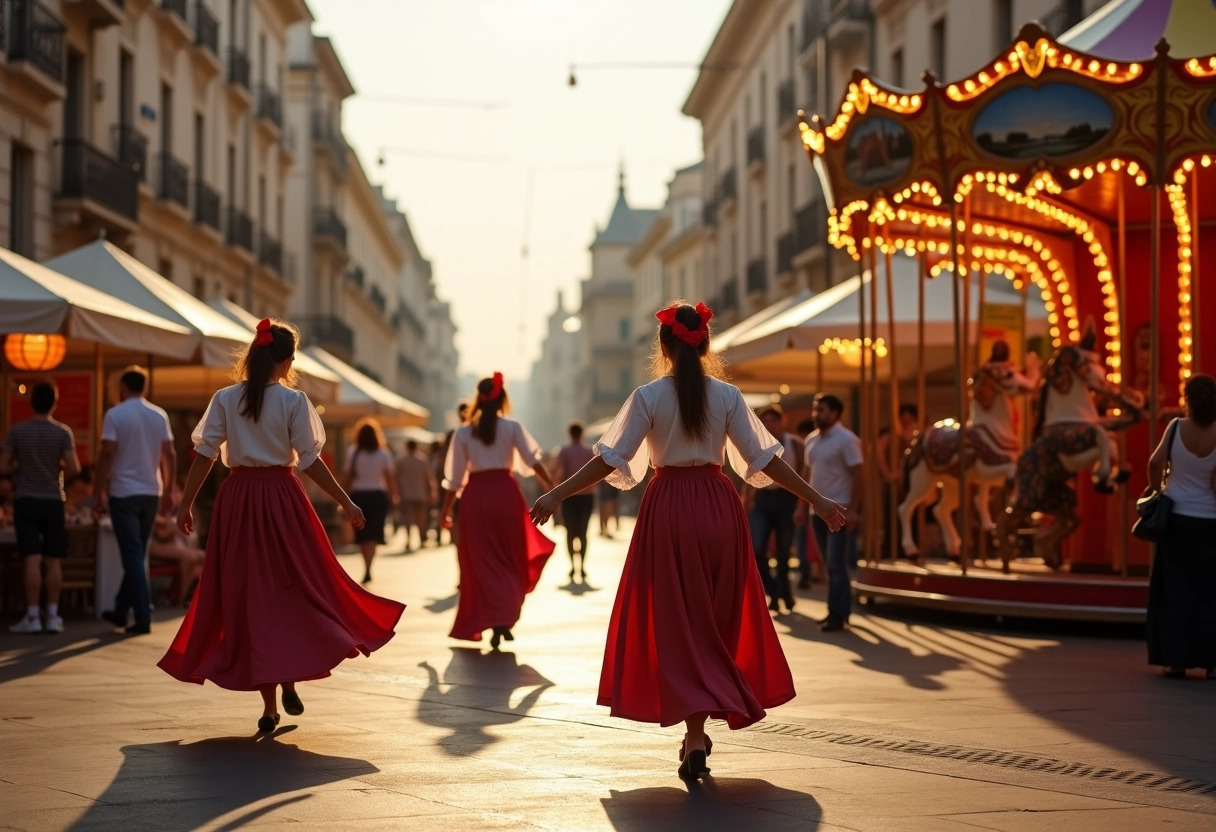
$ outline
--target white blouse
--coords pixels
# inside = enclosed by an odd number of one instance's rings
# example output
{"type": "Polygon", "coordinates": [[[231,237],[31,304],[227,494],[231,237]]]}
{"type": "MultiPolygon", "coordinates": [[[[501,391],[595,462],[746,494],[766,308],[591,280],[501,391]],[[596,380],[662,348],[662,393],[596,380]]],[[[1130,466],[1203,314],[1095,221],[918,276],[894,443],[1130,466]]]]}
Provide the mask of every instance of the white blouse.
{"type": "Polygon", "coordinates": [[[192,441],[197,453],[212,459],[218,455],[227,467],[297,466],[302,469],[310,467],[319,457],[325,441],[325,431],[319,416],[304,392],[273,383],[267,386],[258,422],[240,415],[240,401],[244,384],[239,383],[219,390],[214,394],[202,418],[192,433],[192,441]]]}
{"type": "Polygon", "coordinates": [[[347,468],[352,474],[350,491],[386,491],[385,477],[394,478],[396,474],[394,460],[390,452],[384,448],[379,448],[373,451],[360,450],[357,445],[350,448],[347,455],[347,468]]]}
{"type": "Polygon", "coordinates": [[[633,488],[645,476],[647,467],[687,467],[711,464],[722,465],[726,456],[736,472],[751,486],[764,487],[773,481],[761,471],[775,458],[784,454],[783,444],[773,437],[747,405],[738,387],[713,378],[706,379],[709,429],[703,438],[689,438],[684,432],[680,418],[674,379],[666,376],[635,389],[593,451],[616,470],[605,479],[609,484],[621,489],[633,488]]]}
{"type": "Polygon", "coordinates": [[[464,425],[455,432],[447,454],[442,485],[445,490],[460,492],[466,483],[470,472],[507,469],[525,476],[533,476],[533,466],[541,461],[544,452],[520,422],[499,416],[494,443],[487,445],[475,436],[470,425],[464,425]]]}

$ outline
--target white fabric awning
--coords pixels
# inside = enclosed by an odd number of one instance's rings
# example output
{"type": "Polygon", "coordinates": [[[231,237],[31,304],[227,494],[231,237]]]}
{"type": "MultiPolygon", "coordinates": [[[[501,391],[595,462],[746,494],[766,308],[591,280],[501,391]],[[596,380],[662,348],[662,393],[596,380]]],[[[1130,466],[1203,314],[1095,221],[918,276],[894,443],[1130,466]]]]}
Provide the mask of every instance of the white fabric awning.
{"type": "Polygon", "coordinates": [[[99,240],[47,261],[45,265],[140,309],[194,331],[198,359],[205,367],[231,368],[237,353],[248,345],[252,337],[249,331],[232,321],[135,258],[105,240],[99,240]]]}
{"type": "Polygon", "coordinates": [[[0,333],[59,334],[137,353],[148,353],[176,360],[186,360],[195,353],[198,337],[186,327],[143,310],[6,249],[0,248],[0,333]]]}
{"type": "Polygon", "coordinates": [[[387,426],[423,426],[429,422],[430,414],[427,409],[390,390],[368,376],[324,350],[314,345],[305,348],[303,352],[337,375],[340,379],[338,400],[325,407],[322,417],[328,424],[352,421],[364,416],[374,416],[387,426]]]}

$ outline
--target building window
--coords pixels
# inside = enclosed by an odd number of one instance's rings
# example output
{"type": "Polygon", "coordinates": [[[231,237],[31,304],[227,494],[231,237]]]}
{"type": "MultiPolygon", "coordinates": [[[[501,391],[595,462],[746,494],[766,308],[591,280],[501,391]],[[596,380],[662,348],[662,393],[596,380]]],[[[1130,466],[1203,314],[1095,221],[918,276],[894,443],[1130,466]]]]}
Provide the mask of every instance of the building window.
{"type": "Polygon", "coordinates": [[[628,318],[622,318],[619,322],[619,336],[621,342],[627,342],[630,337],[630,322],[628,318]]]}
{"type": "Polygon", "coordinates": [[[14,142],[11,146],[10,207],[10,235],[9,248],[16,253],[32,259],[34,257],[33,246],[33,155],[32,151],[14,142]]]}
{"type": "Polygon", "coordinates": [[[203,278],[197,276],[193,278],[193,295],[200,300],[205,300],[205,282],[203,278]]]}
{"type": "Polygon", "coordinates": [[[995,49],[999,51],[1009,45],[1013,39],[1013,5],[1012,0],[994,0],[993,9],[995,22],[995,49]]]}
{"type": "Polygon", "coordinates": [[[159,260],[158,273],[167,280],[172,280],[172,261],[163,258],[159,260]]]}
{"type": "Polygon", "coordinates": [[[930,69],[940,81],[945,79],[946,61],[946,19],[944,15],[932,24],[930,34],[930,69]]]}
{"type": "Polygon", "coordinates": [[[905,88],[904,67],[904,50],[901,48],[894,50],[891,54],[891,61],[890,80],[893,85],[900,88],[905,88]]]}

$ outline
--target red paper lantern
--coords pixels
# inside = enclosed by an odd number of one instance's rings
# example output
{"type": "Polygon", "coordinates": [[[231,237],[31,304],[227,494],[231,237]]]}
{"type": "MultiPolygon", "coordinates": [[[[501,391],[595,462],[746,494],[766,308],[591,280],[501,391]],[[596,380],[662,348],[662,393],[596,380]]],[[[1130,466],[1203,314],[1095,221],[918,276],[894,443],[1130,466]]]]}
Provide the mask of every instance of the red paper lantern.
{"type": "Polygon", "coordinates": [[[52,370],[61,363],[66,353],[66,340],[61,334],[27,334],[17,333],[7,335],[4,344],[4,352],[7,359],[15,368],[22,371],[41,372],[52,370]]]}

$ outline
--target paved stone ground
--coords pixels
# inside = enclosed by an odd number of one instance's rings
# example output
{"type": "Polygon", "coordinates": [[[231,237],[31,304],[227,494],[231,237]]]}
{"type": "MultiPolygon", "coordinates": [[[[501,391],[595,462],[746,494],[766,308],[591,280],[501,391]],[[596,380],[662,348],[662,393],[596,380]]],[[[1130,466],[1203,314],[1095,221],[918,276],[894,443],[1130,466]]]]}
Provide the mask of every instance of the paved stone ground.
{"type": "MultiPolygon", "coordinates": [[[[812,621],[824,615],[821,586],[801,597],[795,614],[779,616],[778,627],[798,684],[799,697],[751,729],[732,733],[715,724],[711,779],[688,787],[675,776],[679,731],[612,719],[594,701],[605,628],[626,545],[593,537],[589,586],[566,581],[566,559],[560,548],[515,630],[518,639],[500,654],[445,638],[455,607],[456,562],[450,546],[401,556],[399,542],[376,561],[374,589],[410,604],[395,640],[371,658],[348,661],[328,679],[300,687],[308,711],[267,738],[254,738],[259,697],[176,683],[154,666],[174,633],[181,610],[160,610],[152,636],[126,639],[93,622],[73,621],[62,636],[0,636],[0,828],[39,830],[233,830],[244,827],[337,829],[904,830],[911,832],[1216,829],[1216,682],[1164,680],[1146,665],[1138,634],[1124,630],[997,625],[985,619],[935,617],[885,606],[855,617],[852,632],[822,635],[812,621]]],[[[341,557],[354,575],[359,557],[341,557]]]]}

